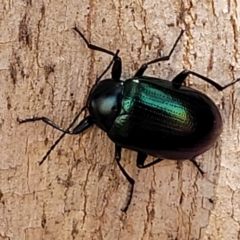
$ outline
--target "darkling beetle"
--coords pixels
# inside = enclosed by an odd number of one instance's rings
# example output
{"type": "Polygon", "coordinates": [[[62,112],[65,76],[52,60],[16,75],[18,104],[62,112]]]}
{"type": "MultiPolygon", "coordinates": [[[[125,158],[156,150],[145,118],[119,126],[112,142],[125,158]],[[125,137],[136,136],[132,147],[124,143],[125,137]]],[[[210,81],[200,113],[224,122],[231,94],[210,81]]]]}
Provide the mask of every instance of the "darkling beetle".
{"type": "Polygon", "coordinates": [[[181,31],[170,52],[167,56],[163,56],[143,64],[137,71],[133,77],[124,81],[120,80],[122,68],[121,58],[118,56],[119,50],[115,53],[103,48],[90,44],[80,30],[76,27],[72,28],[77,32],[84,41],[89,49],[99,51],[113,56],[113,59],[103,72],[96,80],[88,96],[87,103],[76,116],[67,129],[63,129],[47,118],[43,117],[35,117],[24,119],[18,119],[19,123],[40,121],[40,120],[63,133],[51,147],[39,163],[41,165],[64,136],[66,134],[80,134],[94,124],[107,133],[108,137],[115,143],[115,159],[121,171],[131,185],[130,193],[126,205],[122,210],[126,212],[130,204],[132,197],[135,182],[120,164],[122,148],[130,149],[137,152],[136,166],[140,168],[146,168],[160,162],[164,159],[180,160],[189,159],[197,168],[200,173],[204,173],[195,160],[195,157],[203,153],[213,146],[222,131],[222,121],[220,113],[217,107],[209,97],[202,93],[189,87],[183,86],[185,80],[189,74],[193,75],[210,84],[220,91],[236,83],[240,78],[224,86],[220,85],[214,81],[193,71],[185,70],[179,73],[171,82],[166,80],[142,75],[150,64],[169,60],[184,31],[181,31]],[[72,130],[70,130],[77,121],[82,112],[87,109],[90,114],[85,118],[72,130]],[[100,81],[104,74],[109,70],[112,65],[111,78],[100,81]],[[158,158],[148,164],[144,164],[148,155],[158,158]]]}

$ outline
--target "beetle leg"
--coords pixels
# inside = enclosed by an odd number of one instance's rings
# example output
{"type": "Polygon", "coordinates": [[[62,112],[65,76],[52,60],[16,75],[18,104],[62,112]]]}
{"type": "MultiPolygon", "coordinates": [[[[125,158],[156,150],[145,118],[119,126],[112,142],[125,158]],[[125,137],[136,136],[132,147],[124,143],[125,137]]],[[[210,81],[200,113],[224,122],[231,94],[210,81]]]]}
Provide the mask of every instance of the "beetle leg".
{"type": "Polygon", "coordinates": [[[21,125],[23,123],[30,122],[42,121],[46,124],[49,125],[54,128],[66,134],[75,135],[75,134],[79,134],[87,129],[94,124],[93,120],[91,116],[89,116],[84,119],[71,131],[68,129],[66,130],[56,124],[49,119],[45,117],[35,117],[23,119],[18,119],[18,121],[21,125]]]}
{"type": "Polygon", "coordinates": [[[221,91],[228,87],[233,85],[237,82],[240,81],[240,78],[239,78],[236,80],[223,86],[220,85],[211,79],[209,78],[192,71],[186,70],[184,70],[181,72],[172,80],[173,86],[179,88],[182,84],[186,78],[190,74],[195,76],[210,84],[218,90],[221,91]]]}
{"type": "Polygon", "coordinates": [[[137,159],[137,167],[142,169],[143,168],[147,168],[156,164],[157,163],[162,162],[160,161],[165,160],[160,158],[159,158],[145,165],[144,164],[145,161],[148,155],[142,152],[138,152],[137,159]]]}
{"type": "Polygon", "coordinates": [[[116,145],[115,146],[115,159],[119,168],[120,168],[120,170],[123,174],[127,180],[130,184],[131,185],[130,188],[130,192],[128,198],[127,203],[125,207],[121,209],[124,213],[125,212],[127,211],[132,199],[132,198],[134,187],[135,182],[134,179],[131,178],[120,163],[121,157],[121,152],[122,148],[120,146],[116,145]]]}
{"type": "Polygon", "coordinates": [[[181,72],[176,76],[174,78],[172,81],[173,87],[178,88],[180,88],[185,80],[189,74],[186,70],[184,70],[181,72]]]}
{"type": "Polygon", "coordinates": [[[54,128],[58,130],[67,134],[71,134],[72,133],[68,130],[66,130],[62,128],[53,122],[49,119],[45,117],[30,117],[32,118],[20,119],[19,118],[17,119],[20,124],[28,122],[31,122],[42,121],[46,124],[49,125],[54,128]]]}
{"type": "Polygon", "coordinates": [[[115,160],[120,161],[121,159],[121,154],[122,148],[119,146],[115,144],[115,160]]]}
{"type": "Polygon", "coordinates": [[[114,62],[112,67],[111,76],[112,74],[112,79],[116,80],[120,80],[122,69],[122,63],[121,58],[117,56],[116,58],[115,56],[114,62]]]}
{"type": "MultiPolygon", "coordinates": [[[[44,162],[51,152],[57,145],[66,134],[70,134],[70,130],[78,119],[81,114],[87,107],[85,105],[75,117],[66,130],[64,130],[48,119],[47,118],[43,118],[39,117],[33,118],[24,119],[22,120],[18,119],[18,121],[20,124],[22,123],[34,121],[37,121],[45,119],[46,122],[45,123],[61,131],[63,131],[63,133],[54,143],[47,152],[39,163],[39,165],[40,165],[44,162]]],[[[84,120],[88,120],[88,117],[81,121],[83,122],[84,120]]],[[[85,126],[84,131],[86,128],[85,126]]]]}
{"type": "Polygon", "coordinates": [[[149,65],[162,61],[168,61],[170,58],[172,54],[175,49],[175,48],[178,43],[184,32],[184,31],[182,28],[181,31],[173,46],[170,51],[168,55],[167,56],[163,56],[159,58],[153,60],[143,64],[142,65],[137,71],[134,76],[135,77],[137,77],[142,76],[145,71],[149,65]]]}
{"type": "Polygon", "coordinates": [[[140,168],[144,168],[144,166],[145,168],[144,163],[148,155],[147,154],[142,152],[138,152],[136,163],[137,167],[140,168]]]}
{"type": "MultiPolygon", "coordinates": [[[[148,155],[142,152],[138,152],[137,159],[137,167],[140,168],[147,168],[156,164],[164,160],[164,159],[159,158],[148,164],[144,165],[144,163],[148,155]]],[[[203,176],[204,172],[200,167],[198,163],[196,161],[194,157],[193,159],[189,159],[194,165],[203,176]]]]}
{"type": "MultiPolygon", "coordinates": [[[[74,30],[77,32],[84,41],[89,49],[98,51],[103,52],[107,54],[112,55],[114,57],[114,61],[112,69],[112,79],[116,80],[120,80],[122,68],[122,63],[121,58],[117,56],[119,52],[119,50],[116,51],[116,53],[113,52],[98,46],[94,45],[90,43],[89,42],[85,37],[81,31],[75,26],[73,29],[74,30]]],[[[98,82],[100,80],[99,78],[98,82]]]]}
{"type": "Polygon", "coordinates": [[[73,29],[74,30],[77,32],[84,41],[89,49],[98,51],[106,53],[113,56],[115,55],[115,53],[111,51],[95,45],[89,43],[89,42],[85,37],[81,31],[75,26],[73,29]]]}
{"type": "Polygon", "coordinates": [[[199,164],[196,162],[195,158],[190,159],[188,160],[191,161],[201,174],[204,175],[204,171],[200,168],[199,164]]]}
{"type": "Polygon", "coordinates": [[[94,120],[93,120],[92,116],[88,116],[82,120],[81,121],[71,132],[70,134],[79,134],[83,132],[94,124],[94,120]]]}

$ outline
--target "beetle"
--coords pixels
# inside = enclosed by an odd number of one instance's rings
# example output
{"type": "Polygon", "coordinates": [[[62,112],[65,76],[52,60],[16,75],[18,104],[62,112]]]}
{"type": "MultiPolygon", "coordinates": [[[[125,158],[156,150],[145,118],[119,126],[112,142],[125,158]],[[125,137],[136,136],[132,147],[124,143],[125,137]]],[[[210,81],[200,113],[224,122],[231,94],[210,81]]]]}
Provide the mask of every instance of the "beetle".
{"type": "Polygon", "coordinates": [[[183,85],[184,81],[190,74],[210,84],[219,91],[221,91],[235,84],[240,78],[232,82],[222,86],[209,78],[190,70],[183,70],[170,81],[158,78],[143,75],[148,66],[155,63],[169,60],[176,46],[184,33],[184,30],[181,31],[167,56],[163,56],[145,63],[138,69],[133,77],[126,80],[121,80],[122,60],[118,55],[120,50],[113,52],[95,45],[89,43],[81,31],[76,26],[72,29],[83,39],[89,49],[99,51],[108,54],[112,56],[112,60],[100,76],[96,79],[95,83],[91,89],[87,99],[87,103],[76,116],[67,129],[62,128],[46,117],[34,117],[23,119],[18,119],[19,123],[42,121],[47,124],[63,133],[51,147],[39,163],[41,165],[60,141],[67,134],[75,135],[79,134],[86,130],[95,124],[102,130],[107,133],[108,137],[115,143],[115,159],[121,171],[131,186],[130,192],[126,206],[121,210],[126,212],[131,202],[135,181],[128,174],[120,163],[122,148],[130,149],[137,152],[136,164],[138,168],[146,168],[160,162],[164,159],[181,160],[189,159],[196,167],[201,174],[204,173],[195,160],[196,157],[211,148],[214,144],[222,131],[222,119],[219,110],[212,100],[205,94],[192,88],[183,85]],[[90,114],[82,120],[73,128],[79,117],[86,109],[90,114]],[[100,80],[111,67],[111,78],[100,80]],[[144,163],[148,155],[158,158],[147,164],[144,163]]]}

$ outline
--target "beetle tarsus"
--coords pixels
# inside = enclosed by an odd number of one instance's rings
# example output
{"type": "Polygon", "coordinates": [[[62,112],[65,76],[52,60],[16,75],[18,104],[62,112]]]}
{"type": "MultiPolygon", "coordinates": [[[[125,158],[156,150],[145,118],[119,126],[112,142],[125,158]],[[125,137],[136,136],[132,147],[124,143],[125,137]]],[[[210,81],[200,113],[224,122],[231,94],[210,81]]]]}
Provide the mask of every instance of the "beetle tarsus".
{"type": "Polygon", "coordinates": [[[131,202],[132,197],[134,188],[135,181],[133,181],[130,186],[129,194],[127,198],[127,202],[124,208],[121,208],[121,211],[126,213],[128,209],[131,202]]]}
{"type": "Polygon", "coordinates": [[[198,163],[196,162],[195,158],[191,158],[193,159],[189,159],[194,165],[198,170],[202,176],[203,175],[206,173],[200,168],[200,167],[198,163]]]}
{"type": "Polygon", "coordinates": [[[120,209],[124,212],[126,212],[127,211],[129,206],[131,202],[134,189],[134,185],[135,183],[134,179],[129,176],[129,175],[120,163],[121,157],[121,152],[122,148],[119,146],[115,144],[115,159],[117,163],[118,167],[119,165],[120,170],[130,184],[130,189],[129,194],[127,198],[127,202],[125,207],[120,209]]]}
{"type": "Polygon", "coordinates": [[[193,75],[204,81],[208,83],[214,87],[219,91],[222,91],[228,87],[233,85],[237,82],[240,81],[240,78],[239,78],[234,81],[223,86],[217,83],[213,80],[200,74],[199,74],[196,72],[188,70],[183,70],[172,80],[173,86],[178,88],[182,85],[185,80],[189,75],[193,75]]]}
{"type": "Polygon", "coordinates": [[[49,125],[54,128],[58,130],[67,134],[73,134],[69,131],[67,131],[56,124],[49,119],[45,117],[30,117],[32,118],[20,119],[19,118],[17,119],[20,124],[28,122],[31,122],[42,121],[46,124],[49,125]]]}

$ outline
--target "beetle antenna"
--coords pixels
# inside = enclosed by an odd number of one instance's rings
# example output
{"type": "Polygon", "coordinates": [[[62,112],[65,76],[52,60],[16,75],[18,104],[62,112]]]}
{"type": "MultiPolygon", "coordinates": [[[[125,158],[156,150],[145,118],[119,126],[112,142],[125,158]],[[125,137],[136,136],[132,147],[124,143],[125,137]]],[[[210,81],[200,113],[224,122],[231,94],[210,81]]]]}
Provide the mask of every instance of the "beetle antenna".
{"type": "Polygon", "coordinates": [[[39,163],[39,165],[42,165],[43,163],[49,155],[54,149],[62,139],[68,132],[75,123],[81,114],[87,107],[86,104],[81,110],[75,117],[74,119],[70,124],[63,134],[57,139],[47,152],[39,163]]]}

